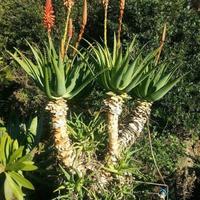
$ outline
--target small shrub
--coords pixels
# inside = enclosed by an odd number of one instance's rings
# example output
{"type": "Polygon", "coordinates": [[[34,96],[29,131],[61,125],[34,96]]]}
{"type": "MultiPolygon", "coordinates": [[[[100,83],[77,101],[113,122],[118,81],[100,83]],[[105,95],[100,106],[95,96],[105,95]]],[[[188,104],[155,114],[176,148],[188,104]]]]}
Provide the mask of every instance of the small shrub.
{"type": "Polygon", "coordinates": [[[24,147],[19,145],[17,141],[18,140],[12,140],[9,135],[4,133],[4,134],[0,136],[0,179],[1,185],[0,187],[3,187],[4,195],[5,199],[8,200],[15,199],[19,200],[23,200],[25,195],[26,194],[22,191],[22,187],[29,189],[34,190],[34,187],[30,181],[26,179],[23,175],[23,171],[32,171],[37,169],[37,168],[32,160],[32,155],[31,153],[24,155],[23,156],[24,147]]]}

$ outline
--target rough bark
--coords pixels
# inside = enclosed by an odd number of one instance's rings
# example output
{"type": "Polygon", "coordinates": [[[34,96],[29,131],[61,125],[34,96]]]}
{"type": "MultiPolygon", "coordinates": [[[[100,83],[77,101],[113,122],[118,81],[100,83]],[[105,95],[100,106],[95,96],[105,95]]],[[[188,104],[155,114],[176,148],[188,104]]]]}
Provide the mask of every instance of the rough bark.
{"type": "Polygon", "coordinates": [[[66,167],[68,167],[72,166],[73,161],[72,154],[72,148],[71,146],[69,137],[67,133],[67,122],[66,117],[68,108],[67,105],[66,101],[63,99],[57,99],[59,100],[49,101],[49,102],[46,107],[46,110],[50,113],[51,121],[51,131],[54,144],[56,150],[57,158],[58,162],[66,167]]]}
{"type": "Polygon", "coordinates": [[[151,108],[152,103],[145,101],[137,101],[131,113],[128,117],[123,128],[120,132],[121,135],[119,141],[120,145],[120,149],[122,150],[129,147],[134,144],[137,138],[140,137],[141,134],[146,123],[150,116],[151,108]]]}
{"type": "Polygon", "coordinates": [[[121,114],[122,110],[123,98],[120,96],[114,95],[116,96],[111,96],[107,98],[104,102],[105,106],[106,106],[107,114],[108,121],[107,122],[109,138],[109,151],[110,159],[115,162],[118,157],[119,153],[118,134],[118,125],[119,115],[121,114]]]}

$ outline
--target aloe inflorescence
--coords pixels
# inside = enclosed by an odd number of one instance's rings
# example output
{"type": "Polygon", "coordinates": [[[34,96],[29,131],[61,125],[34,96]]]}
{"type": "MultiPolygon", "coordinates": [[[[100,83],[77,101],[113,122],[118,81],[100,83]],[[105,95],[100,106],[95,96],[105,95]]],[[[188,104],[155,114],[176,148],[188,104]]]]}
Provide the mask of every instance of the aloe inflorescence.
{"type": "Polygon", "coordinates": [[[53,25],[54,27],[55,19],[54,11],[53,7],[52,2],[51,0],[47,0],[45,5],[44,16],[43,21],[44,25],[47,29],[48,33],[50,33],[52,29],[53,25]]]}
{"type": "Polygon", "coordinates": [[[120,45],[120,40],[122,29],[122,21],[124,13],[125,5],[125,0],[121,0],[119,1],[120,5],[120,11],[118,21],[119,21],[118,30],[117,32],[118,34],[117,38],[118,36],[118,45],[120,45]]]}

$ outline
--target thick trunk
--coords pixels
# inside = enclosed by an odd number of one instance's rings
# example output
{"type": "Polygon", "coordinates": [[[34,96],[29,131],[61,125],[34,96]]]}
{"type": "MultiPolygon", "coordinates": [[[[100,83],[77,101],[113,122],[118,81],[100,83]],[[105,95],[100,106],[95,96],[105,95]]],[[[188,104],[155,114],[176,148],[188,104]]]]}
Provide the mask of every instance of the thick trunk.
{"type": "Polygon", "coordinates": [[[72,158],[72,148],[71,146],[69,137],[67,133],[67,119],[66,121],[67,112],[68,108],[65,100],[63,99],[57,99],[59,100],[50,101],[45,109],[49,111],[51,118],[51,131],[55,148],[56,149],[58,162],[66,167],[70,167],[72,164],[73,159],[72,158]]]}
{"type": "Polygon", "coordinates": [[[106,107],[107,113],[107,122],[109,138],[109,154],[111,161],[116,161],[117,158],[119,154],[118,139],[118,123],[119,115],[120,115],[122,111],[122,107],[123,101],[122,97],[117,95],[115,96],[111,96],[104,101],[106,107]]]}
{"type": "Polygon", "coordinates": [[[124,127],[121,132],[121,136],[119,140],[120,144],[120,149],[122,150],[133,145],[138,137],[140,137],[141,134],[146,123],[150,116],[151,108],[152,103],[145,101],[137,101],[135,106],[132,111],[131,115],[129,115],[124,127]]]}

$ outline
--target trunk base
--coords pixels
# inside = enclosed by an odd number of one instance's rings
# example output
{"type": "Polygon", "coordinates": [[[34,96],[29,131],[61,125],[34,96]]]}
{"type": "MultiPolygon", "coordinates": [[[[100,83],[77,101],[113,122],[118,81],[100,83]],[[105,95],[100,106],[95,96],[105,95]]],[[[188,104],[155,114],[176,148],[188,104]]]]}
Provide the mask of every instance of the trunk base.
{"type": "Polygon", "coordinates": [[[129,117],[125,123],[126,123],[125,126],[121,132],[120,142],[120,146],[121,150],[122,150],[129,147],[133,145],[138,137],[140,137],[141,134],[144,127],[146,123],[149,118],[151,110],[152,103],[145,101],[138,101],[135,106],[131,114],[132,115],[127,117],[129,117]]]}
{"type": "Polygon", "coordinates": [[[119,152],[118,133],[118,123],[119,117],[122,111],[122,107],[124,100],[123,102],[123,97],[118,95],[112,94],[104,101],[104,102],[107,112],[108,130],[109,140],[109,150],[107,158],[106,158],[108,162],[114,163],[117,162],[117,158],[119,157],[119,152]]]}
{"type": "Polygon", "coordinates": [[[51,131],[53,139],[53,142],[56,150],[57,158],[58,162],[66,167],[68,167],[72,166],[73,159],[72,156],[72,148],[71,146],[69,137],[67,133],[67,122],[66,117],[68,108],[65,100],[63,99],[57,99],[59,100],[51,101],[47,104],[46,109],[50,114],[51,120],[51,131]]]}

